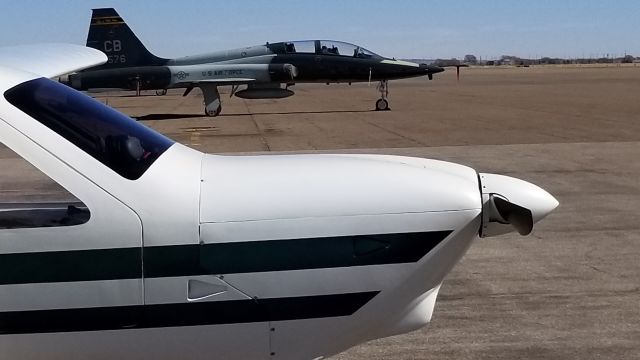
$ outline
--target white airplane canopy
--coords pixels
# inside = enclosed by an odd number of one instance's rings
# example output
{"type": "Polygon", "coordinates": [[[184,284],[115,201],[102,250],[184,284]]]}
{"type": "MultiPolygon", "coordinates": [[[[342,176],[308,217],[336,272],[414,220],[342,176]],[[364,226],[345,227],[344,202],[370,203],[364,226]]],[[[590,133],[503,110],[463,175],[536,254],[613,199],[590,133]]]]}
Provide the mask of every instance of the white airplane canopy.
{"type": "Polygon", "coordinates": [[[67,74],[105,63],[107,59],[106,55],[98,50],[79,45],[67,44],[34,44],[32,45],[23,45],[0,48],[0,66],[13,68],[50,78],[67,74]]]}

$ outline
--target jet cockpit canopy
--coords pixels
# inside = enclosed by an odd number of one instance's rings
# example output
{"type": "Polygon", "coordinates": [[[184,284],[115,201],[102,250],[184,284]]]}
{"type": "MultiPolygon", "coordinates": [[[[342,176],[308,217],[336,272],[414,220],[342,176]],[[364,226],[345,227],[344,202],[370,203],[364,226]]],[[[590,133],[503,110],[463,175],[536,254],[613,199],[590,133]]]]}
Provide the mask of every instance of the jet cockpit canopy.
{"type": "Polygon", "coordinates": [[[321,55],[331,55],[351,57],[367,59],[383,57],[360,46],[340,41],[328,40],[307,40],[305,41],[296,41],[268,44],[266,45],[274,52],[280,54],[288,54],[303,53],[321,55]]]}

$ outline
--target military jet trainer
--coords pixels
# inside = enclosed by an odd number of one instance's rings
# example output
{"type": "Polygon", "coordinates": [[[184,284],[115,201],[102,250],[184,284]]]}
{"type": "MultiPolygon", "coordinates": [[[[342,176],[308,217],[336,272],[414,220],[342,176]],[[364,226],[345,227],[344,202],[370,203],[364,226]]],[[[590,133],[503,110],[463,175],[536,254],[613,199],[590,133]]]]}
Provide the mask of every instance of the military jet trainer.
{"type": "Polygon", "coordinates": [[[157,94],[161,95],[171,88],[185,88],[185,96],[195,87],[199,87],[204,95],[205,115],[216,116],[221,113],[222,107],[218,86],[232,86],[231,95],[247,99],[270,99],[290,97],[295,93],[289,87],[297,83],[327,83],[378,82],[380,97],[375,104],[376,110],[388,110],[389,80],[423,76],[433,79],[433,74],[444,71],[440,67],[397,60],[378,55],[360,46],[338,41],[313,40],[305,41],[280,42],[172,59],[160,58],[150,53],[129,27],[113,8],[93,9],[86,46],[103,51],[108,57],[108,62],[101,66],[69,76],[68,84],[79,91],[100,88],[113,88],[133,90],[157,90],[157,94]]]}

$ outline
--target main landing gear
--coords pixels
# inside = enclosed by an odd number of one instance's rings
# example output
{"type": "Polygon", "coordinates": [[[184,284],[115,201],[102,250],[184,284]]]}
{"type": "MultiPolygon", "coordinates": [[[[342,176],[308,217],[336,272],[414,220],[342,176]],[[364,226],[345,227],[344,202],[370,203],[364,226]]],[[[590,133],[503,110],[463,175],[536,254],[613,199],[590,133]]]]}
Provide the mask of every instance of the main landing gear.
{"type": "Polygon", "coordinates": [[[167,94],[167,89],[158,89],[160,90],[156,90],[155,93],[158,96],[163,96],[167,94]]]}
{"type": "Polygon", "coordinates": [[[204,97],[205,115],[213,117],[220,115],[222,109],[220,95],[216,85],[203,83],[199,85],[204,97]]]}
{"type": "Polygon", "coordinates": [[[390,110],[389,105],[387,98],[389,94],[388,84],[388,80],[381,80],[378,85],[377,89],[380,93],[381,98],[377,100],[375,105],[376,107],[376,111],[381,111],[390,110]]]}

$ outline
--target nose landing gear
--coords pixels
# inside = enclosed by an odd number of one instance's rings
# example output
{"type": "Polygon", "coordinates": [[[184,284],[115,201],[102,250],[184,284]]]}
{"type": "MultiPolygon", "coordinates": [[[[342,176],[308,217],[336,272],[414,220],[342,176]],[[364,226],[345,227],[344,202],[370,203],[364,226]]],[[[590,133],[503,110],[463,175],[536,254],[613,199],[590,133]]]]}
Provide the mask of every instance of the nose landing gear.
{"type": "Polygon", "coordinates": [[[388,84],[388,80],[381,80],[378,85],[377,89],[380,93],[381,98],[376,101],[375,107],[376,111],[383,111],[390,110],[389,105],[387,98],[389,94],[388,84]]]}
{"type": "Polygon", "coordinates": [[[382,98],[377,100],[375,105],[376,107],[376,111],[381,111],[390,110],[388,103],[389,102],[385,99],[382,98]]]}
{"type": "Polygon", "coordinates": [[[205,115],[213,117],[220,115],[222,109],[220,95],[217,86],[214,84],[208,84],[204,83],[199,85],[203,93],[204,97],[205,111],[205,115]]]}

